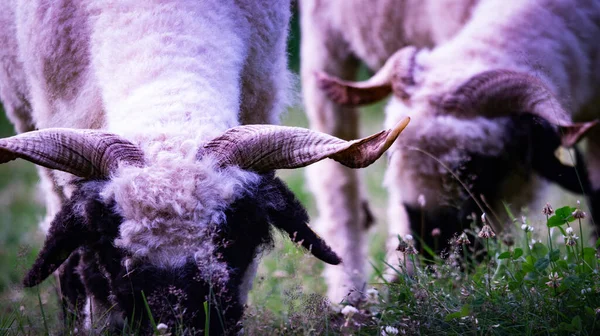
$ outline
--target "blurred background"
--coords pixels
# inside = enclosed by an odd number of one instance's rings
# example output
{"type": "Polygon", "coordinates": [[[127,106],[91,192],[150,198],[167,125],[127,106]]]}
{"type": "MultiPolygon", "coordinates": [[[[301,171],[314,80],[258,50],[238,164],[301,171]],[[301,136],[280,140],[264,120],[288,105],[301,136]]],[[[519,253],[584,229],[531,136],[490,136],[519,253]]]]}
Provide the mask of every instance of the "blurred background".
{"type": "MultiPolygon", "coordinates": [[[[18,319],[16,323],[22,323],[19,331],[44,330],[43,324],[54,325],[58,323],[58,308],[53,279],[48,279],[43,285],[33,289],[23,290],[20,284],[23,274],[32,263],[44,239],[36,228],[44,213],[43,196],[37,186],[38,178],[35,166],[22,160],[0,165],[0,327],[10,322],[10,317],[18,311],[28,319],[18,319]]],[[[325,288],[321,275],[323,265],[278,234],[275,248],[264,256],[250,298],[245,328],[259,330],[267,324],[279,323],[288,325],[301,324],[306,327],[324,321],[320,309],[325,288]]],[[[383,265],[386,225],[386,194],[382,186],[382,181],[386,163],[383,159],[362,172],[367,183],[371,206],[378,223],[370,232],[370,263],[376,268],[381,269],[383,265]]],[[[278,173],[288,184],[307,208],[312,219],[316,216],[313,200],[307,188],[304,169],[282,171],[278,173]]],[[[367,107],[361,115],[362,135],[371,134],[381,130],[383,122],[382,104],[367,107]]],[[[299,69],[299,51],[300,31],[297,9],[290,28],[289,63],[292,70],[297,74],[299,69]]],[[[301,106],[300,88],[296,87],[298,100],[281,121],[286,125],[307,127],[308,123],[301,106]]],[[[555,201],[557,205],[574,205],[575,199],[555,189],[548,189],[542,202],[555,201]]],[[[1,110],[0,115],[0,137],[14,135],[14,129],[1,110]]],[[[362,68],[360,77],[368,77],[368,69],[362,68]]],[[[372,285],[380,281],[372,271],[372,285]]],[[[538,220],[543,220],[538,210],[532,212],[538,220]]]]}

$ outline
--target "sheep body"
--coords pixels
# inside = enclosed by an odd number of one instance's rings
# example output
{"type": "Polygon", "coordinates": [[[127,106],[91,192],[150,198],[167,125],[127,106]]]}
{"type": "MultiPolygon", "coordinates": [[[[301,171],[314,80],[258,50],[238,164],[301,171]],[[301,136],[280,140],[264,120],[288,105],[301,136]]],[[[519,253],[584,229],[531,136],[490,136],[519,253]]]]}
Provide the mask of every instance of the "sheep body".
{"type": "MultiPolygon", "coordinates": [[[[356,113],[349,104],[338,106],[327,98],[327,86],[322,93],[316,72],[323,71],[345,80],[354,80],[359,59],[375,70],[385,71],[384,63],[398,50],[408,45],[424,48],[414,53],[410,62],[411,73],[396,71],[390,81],[399,81],[402,90],[393,89],[394,94],[386,108],[386,124],[391,124],[400,117],[411,115],[413,121],[403,137],[392,149],[385,181],[390,197],[388,211],[390,237],[388,241],[388,262],[396,262],[401,255],[394,254],[398,234],[403,236],[415,230],[417,234],[429,234],[430,226],[423,233],[417,224],[423,212],[436,211],[439,205],[462,208],[462,217],[480,209],[474,205],[466,207],[464,201],[471,196],[448,173],[447,169],[457,171],[467,166],[466,173],[460,176],[469,184],[471,166],[490,167],[489,181],[479,183],[491,204],[500,213],[498,201],[504,199],[518,208],[532,200],[543,182],[531,173],[530,163],[520,164],[526,154],[514,149],[520,147],[506,139],[527,136],[517,130],[520,124],[509,114],[511,106],[483,111],[469,109],[449,111],[445,100],[470,79],[485,72],[502,69],[530,75],[540,80],[567,110],[548,104],[544,117],[554,123],[565,124],[598,118],[598,112],[592,108],[600,102],[597,90],[600,86],[598,48],[595,37],[600,36],[600,3],[592,1],[525,1],[513,2],[482,0],[478,1],[454,1],[450,7],[440,2],[349,1],[336,3],[316,1],[303,1],[303,52],[302,77],[305,103],[312,127],[339,135],[356,133],[358,129],[356,113]],[[491,164],[491,158],[503,155],[504,159],[491,164]],[[315,16],[317,7],[323,10],[315,16]],[[501,164],[512,160],[516,164],[501,164]]],[[[333,180],[322,176],[357,174],[329,164],[328,168],[310,166],[311,187],[320,205],[320,215],[328,225],[323,232],[327,241],[348,240],[361,244],[362,226],[344,222],[344,216],[361,218],[357,210],[343,206],[361,198],[360,193],[345,194],[331,184],[344,183],[346,189],[360,190],[358,178],[333,180]]],[[[354,272],[363,268],[365,259],[358,247],[349,245],[341,250],[341,256],[356,263],[343,271],[329,268],[329,295],[335,301],[342,299],[349,289],[360,290],[365,280],[354,272]]],[[[599,131],[595,128],[588,132],[587,169],[592,190],[586,191],[586,176],[582,180],[584,191],[597,195],[600,188],[599,131]]],[[[450,216],[444,209],[436,218],[445,217],[450,227],[450,216]]],[[[446,232],[440,241],[451,237],[452,232],[446,232]]],[[[437,221],[443,231],[445,223],[437,221]]]]}
{"type": "MultiPolygon", "coordinates": [[[[141,148],[145,155],[146,167],[121,165],[98,194],[104,204],[115,204],[114,211],[124,219],[114,246],[128,252],[129,265],[141,260],[164,270],[177,270],[187,266],[190,255],[198,255],[196,263],[203,281],[213,281],[223,288],[228,284],[231,265],[209,257],[215,254],[218,224],[225,221],[228,207],[255,188],[261,178],[259,174],[234,167],[221,170],[211,157],[197,159],[196,154],[201,146],[230,128],[245,123],[277,123],[287,101],[289,77],[285,49],[290,12],[288,1],[166,1],[149,3],[129,0],[101,1],[35,1],[1,1],[0,6],[0,38],[3,43],[0,74],[0,93],[5,110],[19,132],[56,127],[106,130],[124,137],[141,148]]],[[[77,189],[72,175],[44,168],[39,168],[47,194],[47,216],[42,225],[43,229],[52,232],[50,224],[77,189]]],[[[90,282],[95,276],[93,253],[77,252],[79,256],[62,269],[63,280],[81,271],[89,297],[83,297],[100,317],[113,304],[127,312],[120,301],[105,302],[106,298],[99,298],[98,288],[107,288],[90,282]],[[99,302],[90,305],[90,297],[99,302]]],[[[246,283],[237,294],[243,306],[256,267],[249,267],[249,274],[238,275],[246,283]]],[[[62,288],[64,297],[83,295],[72,288],[62,288]]],[[[86,203],[72,205],[85,217],[86,203]]],[[[239,318],[241,309],[235,306],[234,318],[239,318]]],[[[250,249],[251,258],[259,252],[255,249],[250,249]]]]}

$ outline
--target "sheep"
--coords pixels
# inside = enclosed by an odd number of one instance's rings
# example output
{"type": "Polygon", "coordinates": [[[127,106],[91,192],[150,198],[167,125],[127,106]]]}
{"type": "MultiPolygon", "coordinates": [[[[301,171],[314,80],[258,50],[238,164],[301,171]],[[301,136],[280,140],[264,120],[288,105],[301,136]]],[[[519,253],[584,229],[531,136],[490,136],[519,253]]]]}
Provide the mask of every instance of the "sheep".
{"type": "Polygon", "coordinates": [[[275,125],[286,104],[289,78],[285,49],[290,10],[288,1],[205,1],[177,0],[147,3],[134,0],[90,1],[0,1],[0,39],[3,44],[0,66],[0,98],[19,135],[0,140],[0,164],[20,158],[38,165],[48,199],[47,216],[41,225],[47,232],[43,248],[22,282],[27,288],[37,285],[56,272],[67,321],[74,318],[82,329],[105,328],[116,332],[134,324],[142,335],[153,333],[147,307],[156,321],[167,325],[173,332],[227,334],[239,331],[244,307],[260,254],[272,244],[272,227],[282,231],[325,263],[340,264],[341,258],[309,228],[306,210],[282,181],[275,176],[274,170],[302,167],[329,157],[353,169],[368,166],[383,154],[409,122],[407,118],[393,128],[363,139],[348,141],[310,130],[275,125]]]}
{"type": "MultiPolygon", "coordinates": [[[[600,35],[600,3],[592,1],[522,1],[509,3],[497,0],[455,1],[446,12],[434,10],[436,4],[426,1],[401,5],[387,1],[356,1],[333,3],[305,0],[303,4],[303,50],[302,79],[306,108],[313,128],[343,137],[357,132],[357,114],[352,107],[377,101],[393,94],[385,109],[387,125],[409,114],[413,119],[411,125],[390,151],[388,168],[384,180],[389,196],[388,218],[389,224],[388,261],[395,264],[401,256],[393,251],[399,235],[404,236],[412,232],[426,239],[433,228],[441,228],[440,241],[448,240],[455,231],[468,226],[467,216],[488,210],[497,214],[496,227],[503,222],[501,201],[505,200],[517,209],[533,200],[546,179],[574,192],[583,192],[588,196],[592,215],[597,222],[600,215],[600,130],[594,126],[599,115],[593,107],[599,102],[600,68],[599,47],[595,38],[600,35]],[[586,162],[577,149],[575,169],[562,164],[552,155],[559,146],[571,147],[587,132],[586,162]],[[366,82],[352,82],[359,59],[378,72],[366,82]]],[[[365,225],[356,205],[360,198],[357,174],[330,163],[312,166],[309,177],[323,217],[329,224],[323,237],[337,247],[348,268],[342,270],[328,267],[331,299],[338,300],[350,289],[360,289],[364,284],[364,253],[359,252],[363,247],[365,225]],[[344,178],[335,182],[324,177],[345,172],[344,178]],[[347,245],[335,243],[344,238],[347,245]],[[346,285],[344,293],[336,290],[346,285]]],[[[431,238],[424,240],[433,247],[431,238]]]]}

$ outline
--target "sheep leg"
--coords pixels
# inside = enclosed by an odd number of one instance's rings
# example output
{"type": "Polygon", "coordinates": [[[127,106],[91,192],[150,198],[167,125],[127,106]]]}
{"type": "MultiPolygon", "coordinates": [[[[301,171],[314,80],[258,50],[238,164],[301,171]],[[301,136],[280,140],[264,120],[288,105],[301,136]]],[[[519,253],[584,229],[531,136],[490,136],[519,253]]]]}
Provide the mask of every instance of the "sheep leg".
{"type": "MultiPolygon", "coordinates": [[[[366,246],[366,230],[369,218],[365,209],[366,203],[362,196],[361,180],[358,171],[347,168],[331,160],[327,160],[307,168],[307,178],[312,192],[315,198],[319,216],[316,228],[325,239],[343,259],[342,266],[325,266],[325,275],[328,286],[328,297],[334,304],[344,300],[354,303],[362,298],[361,292],[365,286],[366,246]]],[[[343,43],[341,38],[327,28],[319,27],[319,23],[328,21],[318,17],[319,9],[305,1],[301,5],[302,17],[301,72],[304,102],[311,128],[345,139],[354,139],[359,137],[358,114],[356,109],[338,106],[329,100],[318,88],[315,75],[318,70],[345,79],[354,79],[359,63],[343,43]]]]}
{"type": "Polygon", "coordinates": [[[592,218],[591,221],[594,225],[595,233],[597,237],[600,233],[600,129],[597,127],[589,131],[587,138],[587,150],[586,161],[589,178],[592,189],[588,194],[589,202],[589,206],[592,218]]]}
{"type": "MultiPolygon", "coordinates": [[[[401,185],[398,181],[399,179],[400,155],[394,155],[396,150],[395,145],[389,150],[391,154],[385,179],[389,196],[388,211],[388,238],[386,242],[386,263],[394,267],[386,267],[383,275],[386,280],[391,282],[396,281],[398,277],[399,265],[404,265],[404,254],[400,252],[396,251],[399,241],[397,236],[404,237],[411,233],[411,226],[407,210],[403,204],[402,189],[401,185]]],[[[408,259],[406,264],[408,269],[406,271],[411,272],[413,269],[408,259]]]]}

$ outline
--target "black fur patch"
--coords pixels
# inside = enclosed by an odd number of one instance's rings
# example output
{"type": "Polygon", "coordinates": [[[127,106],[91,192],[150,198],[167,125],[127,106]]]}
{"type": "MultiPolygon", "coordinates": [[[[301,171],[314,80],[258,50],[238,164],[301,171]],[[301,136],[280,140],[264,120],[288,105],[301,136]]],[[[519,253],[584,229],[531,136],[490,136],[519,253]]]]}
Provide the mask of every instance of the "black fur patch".
{"type": "Polygon", "coordinates": [[[211,257],[227,265],[229,272],[228,283],[211,282],[205,274],[201,274],[193,256],[189,256],[185,265],[174,269],[162,268],[143,260],[136,260],[128,271],[124,266],[125,260],[131,257],[128,252],[113,245],[123,218],[112,211],[114,204],[105,205],[99,195],[106,182],[98,181],[81,182],[77,190],[53,221],[44,246],[24,283],[29,286],[35,285],[42,281],[68,259],[61,269],[60,275],[64,282],[63,296],[68,310],[80,315],[86,297],[93,297],[97,308],[109,310],[128,322],[123,326],[109,325],[110,329],[117,330],[131,326],[142,334],[152,334],[147,308],[149,308],[156,323],[165,323],[175,332],[190,334],[202,333],[208,319],[210,335],[237,333],[244,306],[239,301],[239,290],[249,266],[260,251],[272,245],[271,225],[285,231],[292,237],[303,237],[302,245],[312,249],[313,254],[326,261],[340,262],[334,252],[307,227],[308,217],[303,207],[284,183],[272,174],[264,174],[259,184],[232,204],[226,211],[226,225],[215,226],[211,243],[216,245],[216,255],[211,257]],[[211,317],[207,319],[205,313],[205,303],[211,317]]]}

